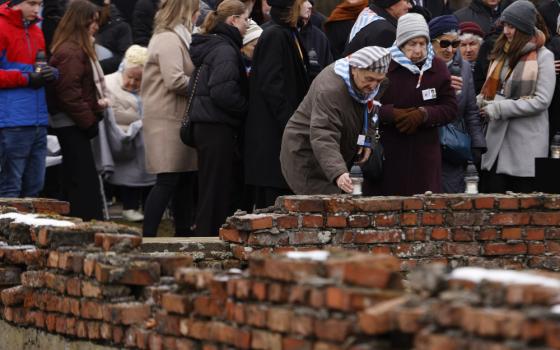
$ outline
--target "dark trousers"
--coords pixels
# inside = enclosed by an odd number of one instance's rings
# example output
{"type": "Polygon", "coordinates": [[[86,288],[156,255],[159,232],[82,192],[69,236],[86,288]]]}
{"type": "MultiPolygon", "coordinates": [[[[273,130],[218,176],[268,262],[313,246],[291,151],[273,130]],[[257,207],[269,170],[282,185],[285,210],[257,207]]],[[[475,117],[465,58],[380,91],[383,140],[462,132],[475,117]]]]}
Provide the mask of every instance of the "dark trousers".
{"type": "Polygon", "coordinates": [[[62,169],[62,175],[63,195],[64,199],[70,202],[70,216],[79,217],[86,221],[94,219],[103,220],[102,207],[102,203],[99,180],[92,153],[90,141],[86,134],[76,126],[59,128],[54,129],[59,141],[63,158],[62,169]]]}
{"type": "Polygon", "coordinates": [[[196,182],[196,172],[184,172],[182,173],[163,173],[157,174],[156,183],[151,190],[145,203],[143,233],[144,237],[155,237],[164,212],[170,201],[174,220],[175,232],[175,236],[187,236],[191,234],[190,229],[195,208],[195,201],[196,195],[194,191],[196,182]]]}
{"type": "Polygon", "coordinates": [[[122,186],[118,186],[118,192],[119,192],[123,207],[123,210],[138,210],[143,207],[151,188],[152,187],[136,187],[122,186]]]}
{"type": "Polygon", "coordinates": [[[201,236],[217,236],[219,229],[228,216],[232,215],[234,211],[234,194],[237,189],[242,188],[242,184],[236,182],[241,178],[237,173],[241,170],[234,165],[241,163],[235,161],[239,156],[236,133],[234,129],[226,124],[210,123],[195,123],[193,131],[198,157],[199,180],[198,185],[199,192],[198,209],[196,223],[196,235],[201,236]]]}
{"type": "Polygon", "coordinates": [[[272,187],[265,187],[257,186],[254,188],[255,200],[255,208],[257,209],[266,208],[275,204],[277,197],[282,196],[289,195],[293,195],[292,191],[288,189],[272,187]]]}
{"type": "Polygon", "coordinates": [[[505,193],[506,191],[510,191],[520,193],[530,193],[536,190],[536,183],[534,177],[519,177],[496,173],[497,163],[497,159],[490,171],[482,170],[480,182],[480,193],[505,193]]]}

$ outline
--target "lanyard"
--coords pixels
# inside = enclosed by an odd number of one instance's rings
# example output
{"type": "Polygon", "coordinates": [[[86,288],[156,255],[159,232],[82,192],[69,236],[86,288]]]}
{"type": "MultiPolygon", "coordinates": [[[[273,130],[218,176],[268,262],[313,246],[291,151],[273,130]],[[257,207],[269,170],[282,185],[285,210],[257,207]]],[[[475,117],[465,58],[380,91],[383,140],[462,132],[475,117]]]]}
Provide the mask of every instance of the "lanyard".
{"type": "Polygon", "coordinates": [[[304,56],[300,45],[296,35],[295,32],[292,32],[292,35],[298,50],[301,60],[304,61],[304,56]]]}

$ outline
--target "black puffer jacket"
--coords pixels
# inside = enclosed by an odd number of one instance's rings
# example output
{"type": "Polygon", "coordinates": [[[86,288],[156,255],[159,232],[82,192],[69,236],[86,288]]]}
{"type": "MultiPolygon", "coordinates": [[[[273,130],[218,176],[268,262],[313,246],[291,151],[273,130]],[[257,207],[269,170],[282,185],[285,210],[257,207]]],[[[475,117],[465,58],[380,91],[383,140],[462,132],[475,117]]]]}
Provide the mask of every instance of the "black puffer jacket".
{"type": "Polygon", "coordinates": [[[111,51],[113,56],[99,61],[105,75],[107,75],[117,71],[126,51],[132,44],[132,34],[130,26],[121,16],[119,10],[113,5],[111,5],[111,12],[109,21],[101,27],[96,35],[96,44],[100,45],[111,51]]]}
{"type": "Polygon", "coordinates": [[[235,127],[241,124],[247,112],[248,104],[248,83],[240,51],[242,44],[242,38],[237,28],[224,23],[218,23],[211,34],[197,34],[193,35],[190,51],[192,60],[197,69],[198,77],[189,81],[189,96],[194,85],[194,81],[198,80],[194,97],[192,101],[190,116],[192,122],[219,123],[224,123],[235,127]]]}
{"type": "Polygon", "coordinates": [[[138,0],[134,8],[132,20],[132,31],[134,43],[146,47],[148,46],[153,30],[154,17],[158,7],[159,0],[138,0]]]}

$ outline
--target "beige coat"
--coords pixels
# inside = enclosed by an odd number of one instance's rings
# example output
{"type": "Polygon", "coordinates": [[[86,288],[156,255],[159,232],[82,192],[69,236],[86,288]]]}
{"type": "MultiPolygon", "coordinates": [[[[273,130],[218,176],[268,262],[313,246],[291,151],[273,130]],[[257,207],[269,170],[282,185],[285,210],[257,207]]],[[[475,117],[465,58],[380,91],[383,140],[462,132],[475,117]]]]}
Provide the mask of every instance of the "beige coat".
{"type": "Polygon", "coordinates": [[[189,55],[188,48],[176,33],[171,31],[154,34],[148,46],[148,59],[144,68],[141,92],[144,111],[143,128],[146,153],[146,168],[149,173],[185,172],[197,170],[197,159],[195,150],[184,145],[181,141],[179,135],[182,119],[186,111],[187,99],[187,86],[194,67],[189,55]]]}

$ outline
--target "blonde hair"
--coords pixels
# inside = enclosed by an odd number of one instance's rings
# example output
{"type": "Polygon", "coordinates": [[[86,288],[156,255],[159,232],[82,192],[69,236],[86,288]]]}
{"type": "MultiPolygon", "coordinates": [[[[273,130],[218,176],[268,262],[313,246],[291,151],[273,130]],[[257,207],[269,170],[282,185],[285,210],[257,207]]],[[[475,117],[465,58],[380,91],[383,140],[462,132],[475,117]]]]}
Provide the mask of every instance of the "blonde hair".
{"type": "Polygon", "coordinates": [[[200,33],[204,34],[212,32],[212,31],[218,23],[224,23],[228,17],[233,16],[237,16],[241,15],[245,13],[247,9],[244,3],[238,0],[223,0],[219,5],[216,11],[211,11],[207,14],[205,19],[203,23],[200,27],[200,33]]]}
{"type": "Polygon", "coordinates": [[[148,52],[147,48],[137,45],[131,45],[127,50],[124,57],[123,62],[125,68],[139,67],[143,67],[148,57],[148,52]]]}
{"type": "Polygon", "coordinates": [[[192,17],[199,9],[199,0],[166,0],[161,2],[160,7],[155,16],[154,23],[154,33],[158,33],[169,30],[173,30],[177,25],[182,24],[191,32],[194,26],[192,21],[192,17]]]}

